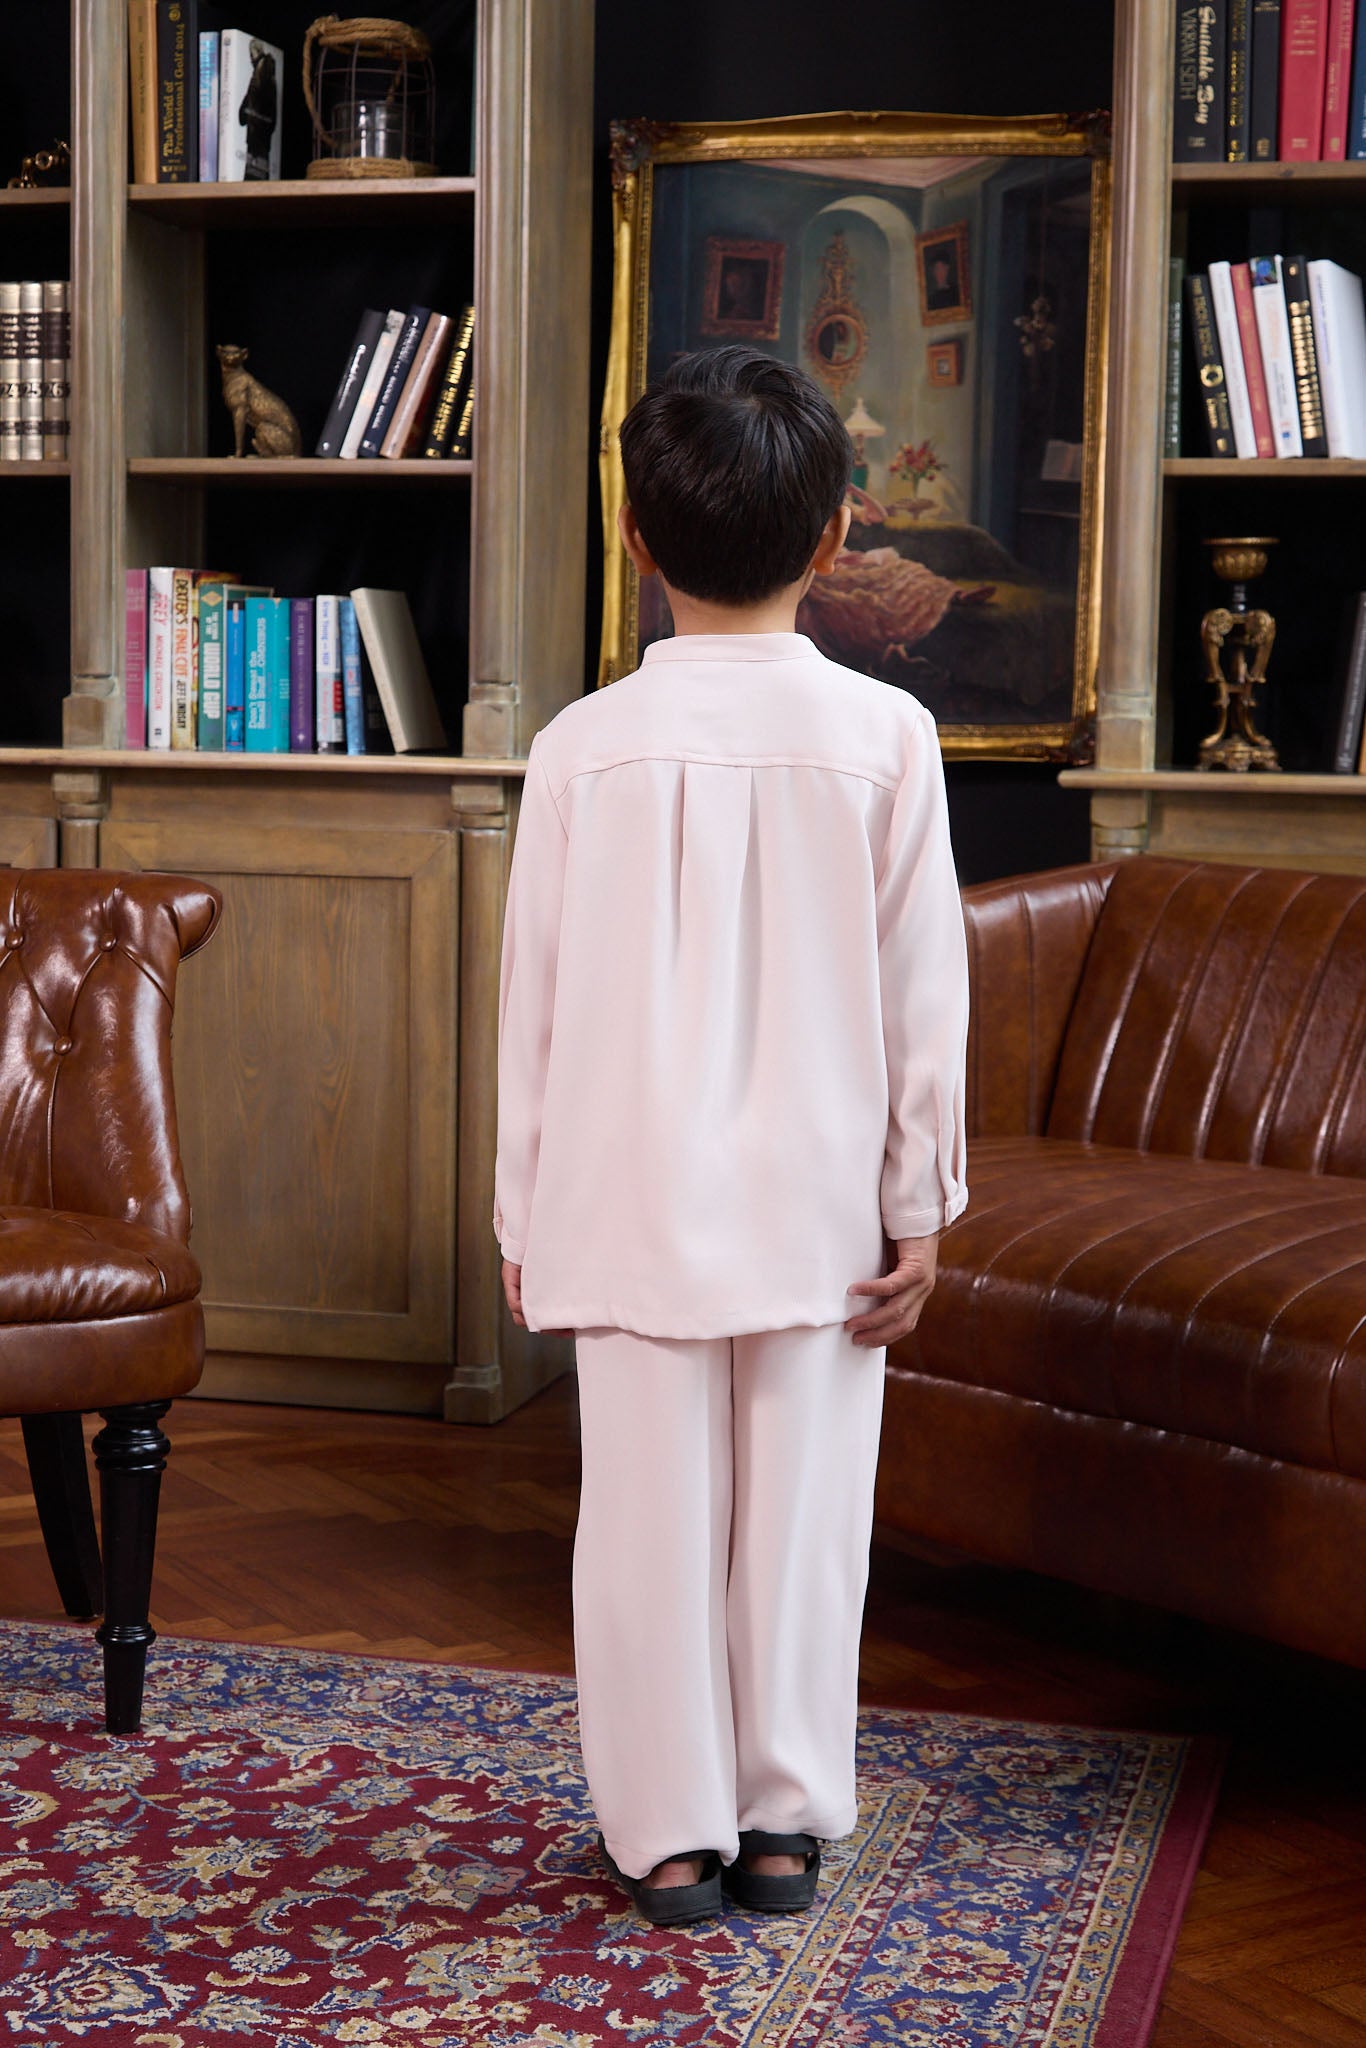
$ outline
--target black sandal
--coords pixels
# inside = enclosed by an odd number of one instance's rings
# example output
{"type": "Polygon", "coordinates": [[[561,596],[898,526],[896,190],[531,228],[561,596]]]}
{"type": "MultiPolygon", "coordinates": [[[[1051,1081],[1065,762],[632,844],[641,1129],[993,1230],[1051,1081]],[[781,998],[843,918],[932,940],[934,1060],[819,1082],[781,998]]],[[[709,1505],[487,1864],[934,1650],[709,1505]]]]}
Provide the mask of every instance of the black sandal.
{"type": "Polygon", "coordinates": [[[654,1926],[672,1926],[686,1924],[719,1914],[722,1910],[721,1867],[718,1852],[711,1850],[682,1851],[674,1861],[700,1857],[703,1865],[700,1879],[691,1885],[673,1886],[648,1886],[643,1881],[626,1876],[617,1866],[600,1834],[598,1838],[599,1849],[610,1873],[629,1894],[645,1918],[654,1926]]]}
{"type": "Polygon", "coordinates": [[[784,1913],[804,1911],[813,1904],[820,1872],[821,1848],[817,1839],[805,1833],[783,1834],[750,1829],[739,1834],[739,1854],[735,1862],[723,1868],[721,1882],[726,1892],[736,1903],[760,1911],[784,1913]],[[781,1876],[747,1870],[739,1859],[744,1855],[804,1855],[806,1867],[803,1873],[781,1876]]]}

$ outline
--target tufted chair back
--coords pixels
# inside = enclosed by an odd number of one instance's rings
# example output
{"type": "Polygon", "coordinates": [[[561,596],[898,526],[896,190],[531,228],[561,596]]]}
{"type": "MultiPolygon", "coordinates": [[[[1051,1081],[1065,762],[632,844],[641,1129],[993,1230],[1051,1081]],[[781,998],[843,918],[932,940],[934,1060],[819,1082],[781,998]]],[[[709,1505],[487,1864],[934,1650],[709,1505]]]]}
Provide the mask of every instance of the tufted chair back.
{"type": "Polygon", "coordinates": [[[12,870],[0,875],[0,1206],[44,1207],[118,1218],[187,1241],[192,1220],[179,1155],[171,1076],[171,1017],[179,961],[202,945],[214,929],[222,904],[216,890],[182,876],[74,870],[12,870]]]}

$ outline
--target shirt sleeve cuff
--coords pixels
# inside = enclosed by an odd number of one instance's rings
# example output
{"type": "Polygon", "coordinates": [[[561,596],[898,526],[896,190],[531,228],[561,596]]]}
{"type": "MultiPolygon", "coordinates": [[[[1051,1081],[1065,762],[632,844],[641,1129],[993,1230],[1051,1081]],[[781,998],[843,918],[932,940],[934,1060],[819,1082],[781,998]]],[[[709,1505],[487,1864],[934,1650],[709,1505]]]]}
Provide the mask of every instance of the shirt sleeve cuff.
{"type": "Polygon", "coordinates": [[[903,1238],[928,1236],[945,1227],[964,1212],[970,1195],[964,1186],[938,1205],[918,1210],[882,1217],[886,1235],[894,1241],[903,1238]]]}

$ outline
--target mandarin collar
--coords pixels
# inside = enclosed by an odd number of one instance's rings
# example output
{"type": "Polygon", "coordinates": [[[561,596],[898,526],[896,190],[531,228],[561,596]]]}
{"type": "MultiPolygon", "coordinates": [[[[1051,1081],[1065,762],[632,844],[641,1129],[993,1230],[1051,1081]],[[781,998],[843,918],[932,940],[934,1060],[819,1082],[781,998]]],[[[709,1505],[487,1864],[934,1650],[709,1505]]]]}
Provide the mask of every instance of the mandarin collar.
{"type": "Polygon", "coordinates": [[[806,658],[817,654],[815,643],[805,634],[794,632],[758,632],[748,633],[677,635],[653,642],[643,650],[641,667],[670,662],[769,662],[806,658]]]}

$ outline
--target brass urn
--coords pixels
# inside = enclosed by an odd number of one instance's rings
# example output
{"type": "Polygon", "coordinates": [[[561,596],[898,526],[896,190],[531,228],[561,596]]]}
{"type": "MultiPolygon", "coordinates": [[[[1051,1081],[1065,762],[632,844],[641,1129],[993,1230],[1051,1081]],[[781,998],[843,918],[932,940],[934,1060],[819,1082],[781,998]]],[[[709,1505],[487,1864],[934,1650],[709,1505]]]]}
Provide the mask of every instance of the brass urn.
{"type": "Polygon", "coordinates": [[[1264,609],[1248,609],[1247,585],[1266,572],[1268,550],[1278,543],[1270,537],[1206,539],[1216,576],[1232,586],[1229,604],[1206,611],[1200,626],[1208,679],[1216,693],[1217,725],[1200,744],[1198,766],[1202,771],[1220,767],[1237,773],[1255,769],[1280,771],[1276,748],[1255,727],[1252,702],[1257,686],[1264,680],[1276,629],[1274,618],[1264,609]]]}

